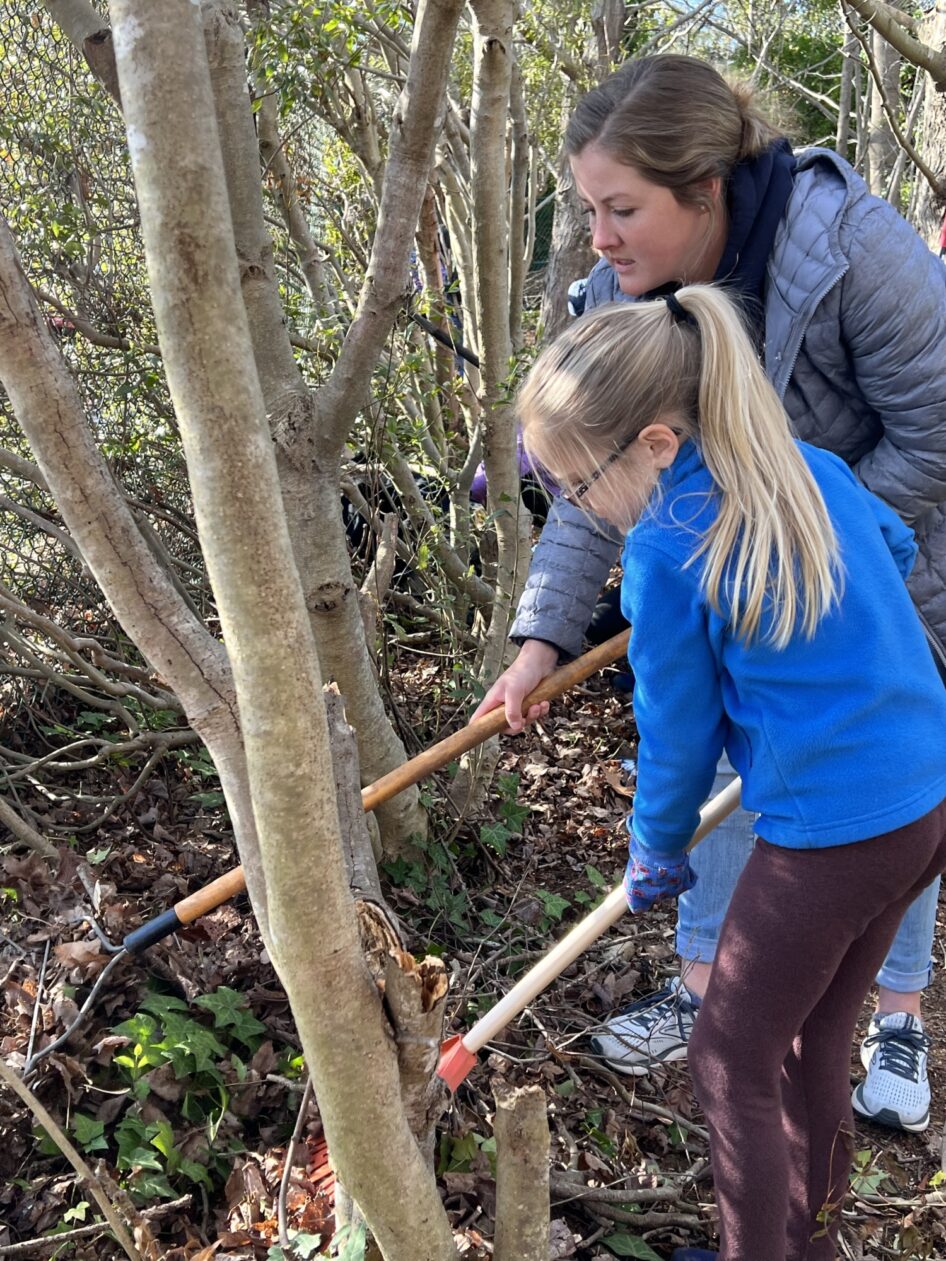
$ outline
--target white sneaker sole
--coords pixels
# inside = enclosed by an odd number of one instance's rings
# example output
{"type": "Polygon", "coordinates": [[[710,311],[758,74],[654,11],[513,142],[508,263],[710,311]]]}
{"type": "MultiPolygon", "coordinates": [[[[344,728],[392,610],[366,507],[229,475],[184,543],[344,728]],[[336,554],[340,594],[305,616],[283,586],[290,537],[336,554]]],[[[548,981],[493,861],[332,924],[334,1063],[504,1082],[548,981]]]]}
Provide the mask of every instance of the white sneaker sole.
{"type": "Polygon", "coordinates": [[[858,1115],[877,1124],[883,1125],[888,1128],[898,1129],[912,1133],[923,1133],[929,1126],[930,1118],[929,1109],[921,1119],[909,1121],[905,1119],[893,1109],[884,1108],[874,1112],[869,1110],[863,1099],[863,1084],[856,1086],[852,1096],[852,1107],[858,1115]]]}
{"type": "Polygon", "coordinates": [[[594,1053],[599,1056],[608,1067],[623,1075],[638,1077],[645,1076],[654,1068],[666,1063],[682,1060],[687,1058],[687,1049],[685,1045],[672,1048],[662,1055],[654,1054],[645,1060],[629,1061],[625,1058],[610,1057],[604,1050],[598,1038],[593,1037],[589,1039],[589,1044],[594,1053]]]}

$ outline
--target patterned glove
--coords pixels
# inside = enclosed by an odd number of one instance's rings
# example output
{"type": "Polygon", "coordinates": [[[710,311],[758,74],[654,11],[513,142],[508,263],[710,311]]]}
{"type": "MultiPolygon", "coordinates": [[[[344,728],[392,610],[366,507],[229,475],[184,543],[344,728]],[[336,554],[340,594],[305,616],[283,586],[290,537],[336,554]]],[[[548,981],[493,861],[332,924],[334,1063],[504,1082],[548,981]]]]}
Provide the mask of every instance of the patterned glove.
{"type": "Polygon", "coordinates": [[[690,866],[688,856],[685,851],[677,857],[664,855],[645,847],[631,831],[629,849],[630,856],[624,878],[624,890],[630,910],[634,913],[649,910],[657,901],[676,897],[693,887],[697,878],[690,866]]]}

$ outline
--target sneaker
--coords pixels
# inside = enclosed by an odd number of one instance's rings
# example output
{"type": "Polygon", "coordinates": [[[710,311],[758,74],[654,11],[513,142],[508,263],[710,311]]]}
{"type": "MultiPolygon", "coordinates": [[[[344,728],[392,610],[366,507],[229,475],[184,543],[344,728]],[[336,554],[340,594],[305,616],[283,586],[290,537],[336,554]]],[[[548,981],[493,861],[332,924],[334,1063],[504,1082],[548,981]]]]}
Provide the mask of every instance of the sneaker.
{"type": "Polygon", "coordinates": [[[861,1049],[861,1060],[867,1070],[866,1080],[855,1088],[852,1098],[853,1109],[859,1114],[877,1123],[911,1132],[922,1132],[928,1127],[931,1094],[927,1074],[929,1039],[920,1020],[904,1011],[873,1017],[861,1049]]]}
{"type": "Polygon", "coordinates": [[[680,978],[676,976],[668,987],[627,1007],[603,1026],[601,1031],[590,1039],[591,1048],[613,1069],[625,1075],[644,1076],[654,1064],[686,1058],[689,1035],[696,1015],[697,1006],[680,978]]]}

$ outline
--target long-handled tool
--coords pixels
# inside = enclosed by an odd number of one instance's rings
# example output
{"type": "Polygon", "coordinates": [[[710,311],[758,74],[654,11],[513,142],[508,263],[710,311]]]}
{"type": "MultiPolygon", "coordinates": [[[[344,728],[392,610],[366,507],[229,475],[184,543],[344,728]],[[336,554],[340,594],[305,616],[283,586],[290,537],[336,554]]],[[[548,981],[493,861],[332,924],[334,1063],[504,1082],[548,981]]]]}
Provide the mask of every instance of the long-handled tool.
{"type": "MultiPolygon", "coordinates": [[[[63,1034],[32,1057],[25,1072],[66,1042],[91,1008],[108,975],[121,956],[139,954],[180,928],[191,923],[244,890],[246,886],[242,867],[235,867],[128,934],[119,945],[112,943],[94,926],[104,948],[114,956],[100,975],[77,1016],[63,1034]]],[[[368,813],[428,775],[502,731],[506,727],[505,710],[500,707],[473,721],[459,731],[445,738],[362,790],[363,807],[368,813]]],[[[625,654],[630,632],[624,631],[548,675],[524,701],[526,713],[531,705],[557,697],[625,654]]]]}
{"type": "MultiPolygon", "coordinates": [[[[477,1063],[477,1053],[600,936],[626,912],[627,905],[623,886],[616,886],[600,905],[581,921],[547,954],[488,1012],[465,1035],[455,1035],[442,1043],[437,1074],[455,1091],[477,1063]]],[[[741,780],[737,778],[704,806],[700,816],[700,823],[687,849],[692,848],[739,805],[741,780]]]]}
{"type": "MultiPolygon", "coordinates": [[[[506,728],[505,710],[500,707],[467,724],[464,728],[443,739],[362,790],[364,812],[370,812],[422,779],[506,728]]],[[[111,946],[111,950],[137,954],[183,926],[191,923],[244,890],[246,886],[242,867],[235,867],[126,936],[120,946],[111,946]]],[[[524,713],[535,703],[554,699],[626,653],[630,631],[624,631],[548,675],[524,701],[524,713]]]]}

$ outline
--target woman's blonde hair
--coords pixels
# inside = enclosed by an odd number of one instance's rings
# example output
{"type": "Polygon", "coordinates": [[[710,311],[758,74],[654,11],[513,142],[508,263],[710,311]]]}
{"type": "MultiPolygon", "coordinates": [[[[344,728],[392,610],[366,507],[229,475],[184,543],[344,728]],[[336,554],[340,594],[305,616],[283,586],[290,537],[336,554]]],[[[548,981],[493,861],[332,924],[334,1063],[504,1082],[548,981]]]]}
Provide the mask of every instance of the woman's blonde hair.
{"type": "Polygon", "coordinates": [[[564,145],[567,155],[576,157],[590,144],[596,144],[617,162],[634,167],[647,181],[669,188],[680,203],[712,209],[705,185],[709,179],[720,178],[724,186],[737,162],[756,156],[781,136],[758,109],[752,89],[747,84],[727,82],[712,66],[696,58],[673,54],[659,54],[628,62],[579,100],[566,128],[564,145]]]}
{"type": "MultiPolygon", "coordinates": [[[[766,626],[765,639],[781,649],[799,628],[808,638],[838,598],[841,572],[836,538],[821,493],[791,433],[786,413],[758,360],[737,309],[723,291],[708,285],[682,287],[675,296],[686,320],[663,300],[609,304],[581,317],[540,355],[518,395],[524,444],[531,457],[555,476],[583,469],[587,475],[653,423],[661,422],[697,442],[720,499],[716,519],[693,553],[692,562],[705,555],[701,582],[710,607],[720,613],[724,589],[730,623],[738,637],[752,641],[766,626]]],[[[607,476],[620,477],[620,463],[607,476]]]]}

